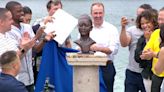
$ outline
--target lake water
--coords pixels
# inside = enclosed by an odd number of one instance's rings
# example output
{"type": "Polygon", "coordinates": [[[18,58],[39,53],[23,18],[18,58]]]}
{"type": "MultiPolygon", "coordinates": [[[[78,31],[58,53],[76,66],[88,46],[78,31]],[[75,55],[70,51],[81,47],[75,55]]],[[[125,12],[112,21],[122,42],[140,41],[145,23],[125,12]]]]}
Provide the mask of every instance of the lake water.
{"type": "MultiPolygon", "coordinates": [[[[121,16],[127,16],[127,18],[135,18],[136,16],[136,8],[142,4],[147,3],[151,5],[156,9],[158,10],[163,7],[164,7],[164,0],[62,0],[63,4],[63,9],[69,13],[76,17],[80,16],[82,14],[87,13],[85,14],[90,14],[90,7],[93,2],[98,1],[104,3],[105,9],[105,20],[113,24],[117,27],[119,32],[120,32],[120,22],[121,16]]],[[[114,63],[117,71],[115,79],[114,92],[124,92],[124,87],[125,71],[128,61],[128,54],[129,56],[128,50],[129,49],[125,48],[120,47],[118,54],[115,56],[115,60],[114,63]]],[[[32,9],[33,13],[32,24],[35,19],[36,21],[36,19],[44,16],[47,15],[46,6],[46,4],[48,0],[15,0],[18,1],[23,5],[29,6],[32,9]]],[[[71,36],[74,41],[77,37],[77,29],[76,29],[72,32],[71,36]]],[[[11,0],[0,0],[0,7],[4,7],[7,2],[11,0]]]]}

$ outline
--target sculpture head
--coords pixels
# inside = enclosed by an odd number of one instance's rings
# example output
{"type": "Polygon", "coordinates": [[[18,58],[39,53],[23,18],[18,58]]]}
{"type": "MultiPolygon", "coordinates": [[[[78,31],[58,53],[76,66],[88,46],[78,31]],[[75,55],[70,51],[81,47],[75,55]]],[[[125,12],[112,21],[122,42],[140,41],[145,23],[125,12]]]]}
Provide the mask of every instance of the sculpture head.
{"type": "Polygon", "coordinates": [[[78,20],[78,29],[81,37],[82,35],[82,37],[85,36],[89,37],[89,34],[92,29],[93,25],[92,27],[92,21],[90,17],[86,14],[83,15],[82,14],[78,20]]]}
{"type": "Polygon", "coordinates": [[[92,30],[93,26],[92,25],[92,21],[90,17],[86,14],[82,15],[81,15],[78,20],[78,28],[80,35],[80,39],[75,41],[76,44],[79,45],[80,48],[82,53],[90,53],[91,51],[90,50],[90,46],[96,42],[92,40],[89,35],[91,30],[92,30]]]}

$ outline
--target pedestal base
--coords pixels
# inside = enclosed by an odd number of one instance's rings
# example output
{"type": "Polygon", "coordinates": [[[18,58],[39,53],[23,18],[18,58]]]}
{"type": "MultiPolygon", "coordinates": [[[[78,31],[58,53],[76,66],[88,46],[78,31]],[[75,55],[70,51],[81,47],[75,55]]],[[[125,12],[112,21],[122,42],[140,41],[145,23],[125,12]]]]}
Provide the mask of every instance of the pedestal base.
{"type": "Polygon", "coordinates": [[[106,56],[95,56],[91,54],[84,54],[70,53],[72,54],[68,54],[67,59],[69,64],[73,66],[73,92],[98,92],[100,91],[99,82],[99,66],[106,66],[107,60],[108,60],[106,56]]]}
{"type": "Polygon", "coordinates": [[[97,66],[74,66],[74,71],[73,69],[74,73],[73,78],[73,83],[74,87],[73,88],[73,92],[99,92],[99,74],[98,70],[99,72],[99,67],[97,66]]]}

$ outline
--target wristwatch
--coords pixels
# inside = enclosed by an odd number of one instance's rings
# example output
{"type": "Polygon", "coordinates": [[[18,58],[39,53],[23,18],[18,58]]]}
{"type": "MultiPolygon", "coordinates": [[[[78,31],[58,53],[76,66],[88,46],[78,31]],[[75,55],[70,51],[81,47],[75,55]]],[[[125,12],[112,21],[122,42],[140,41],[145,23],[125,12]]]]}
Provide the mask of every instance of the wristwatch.
{"type": "Polygon", "coordinates": [[[21,53],[25,53],[25,50],[22,48],[20,49],[21,53]]]}
{"type": "Polygon", "coordinates": [[[19,46],[18,47],[19,50],[22,54],[25,53],[25,49],[24,49],[19,46]]]}

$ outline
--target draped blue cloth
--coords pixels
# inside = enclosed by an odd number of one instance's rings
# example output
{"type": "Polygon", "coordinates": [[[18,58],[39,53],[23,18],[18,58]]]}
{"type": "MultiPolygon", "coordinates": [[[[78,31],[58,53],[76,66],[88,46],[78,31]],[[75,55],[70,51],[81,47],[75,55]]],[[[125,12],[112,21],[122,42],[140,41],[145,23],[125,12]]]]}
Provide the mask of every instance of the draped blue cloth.
{"type": "MultiPolygon", "coordinates": [[[[67,48],[59,47],[58,48],[58,43],[54,41],[49,41],[51,42],[47,42],[44,47],[43,50],[41,62],[40,68],[38,76],[35,87],[35,92],[42,92],[44,89],[45,85],[45,81],[48,77],[49,81],[49,83],[55,87],[55,92],[73,92],[73,71],[72,66],[68,65],[66,58],[66,52],[79,52],[76,50],[67,48]]],[[[100,92],[107,92],[106,89],[106,87],[103,81],[102,75],[100,69],[100,92]]],[[[54,92],[53,90],[52,92],[54,92]]]]}

